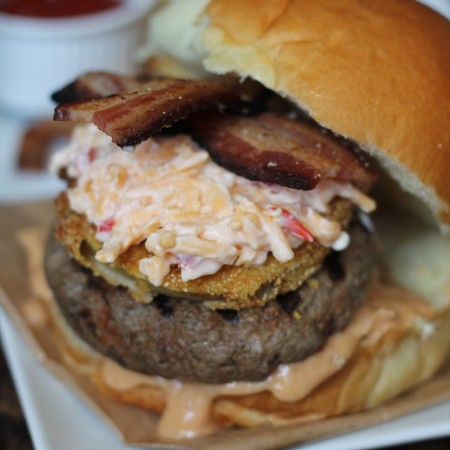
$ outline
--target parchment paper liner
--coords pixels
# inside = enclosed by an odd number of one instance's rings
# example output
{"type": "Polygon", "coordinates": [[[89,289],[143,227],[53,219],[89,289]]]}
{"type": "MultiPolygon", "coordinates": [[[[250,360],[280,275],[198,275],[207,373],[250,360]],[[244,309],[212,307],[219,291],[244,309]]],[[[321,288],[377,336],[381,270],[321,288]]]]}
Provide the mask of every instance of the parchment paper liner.
{"type": "Polygon", "coordinates": [[[450,399],[450,366],[432,380],[401,397],[371,411],[324,420],[315,423],[277,427],[262,427],[251,429],[227,429],[222,432],[206,437],[178,443],[163,441],[156,435],[155,428],[157,416],[135,407],[117,403],[98,392],[88,380],[68,370],[64,365],[52,338],[52,334],[48,327],[26,317],[24,313],[26,302],[47,295],[44,288],[36,289],[36,283],[30,282],[35,277],[42,276],[40,261],[36,256],[41,255],[47,232],[50,227],[53,215],[51,202],[0,207],[0,254],[2,265],[0,276],[0,303],[36,357],[62,382],[93,409],[103,420],[107,422],[125,443],[149,448],[153,447],[180,449],[187,448],[249,450],[277,449],[311,441],[335,436],[384,422],[450,399]],[[28,245],[35,246],[30,258],[30,249],[24,248],[23,236],[28,236],[28,245]]]}

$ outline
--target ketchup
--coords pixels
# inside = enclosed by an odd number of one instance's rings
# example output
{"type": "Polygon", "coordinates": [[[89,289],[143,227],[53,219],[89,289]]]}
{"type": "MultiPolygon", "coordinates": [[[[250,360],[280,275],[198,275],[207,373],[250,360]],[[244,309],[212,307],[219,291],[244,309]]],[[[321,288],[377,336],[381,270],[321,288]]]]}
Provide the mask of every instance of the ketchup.
{"type": "Polygon", "coordinates": [[[0,0],[0,12],[8,14],[44,18],[54,18],[69,17],[85,15],[96,13],[115,8],[121,4],[123,0],[0,0]]]}

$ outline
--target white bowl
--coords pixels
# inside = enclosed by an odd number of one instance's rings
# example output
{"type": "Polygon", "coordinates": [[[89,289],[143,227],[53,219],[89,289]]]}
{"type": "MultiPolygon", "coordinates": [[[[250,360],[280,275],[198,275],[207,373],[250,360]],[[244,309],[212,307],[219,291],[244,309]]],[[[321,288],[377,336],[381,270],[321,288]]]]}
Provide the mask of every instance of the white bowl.
{"type": "Polygon", "coordinates": [[[123,0],[122,4],[116,8],[93,14],[68,18],[49,19],[10,15],[0,13],[0,108],[4,111],[26,117],[43,116],[51,114],[54,106],[50,98],[51,93],[71,81],[81,73],[93,70],[109,70],[124,74],[132,74],[136,67],[136,51],[144,35],[147,15],[156,0],[123,0]]]}

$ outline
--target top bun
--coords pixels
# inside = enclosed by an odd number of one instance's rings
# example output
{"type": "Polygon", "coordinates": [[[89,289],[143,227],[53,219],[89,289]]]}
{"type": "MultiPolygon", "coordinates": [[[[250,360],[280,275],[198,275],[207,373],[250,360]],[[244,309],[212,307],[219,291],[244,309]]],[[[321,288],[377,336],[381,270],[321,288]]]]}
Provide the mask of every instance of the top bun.
{"type": "Polygon", "coordinates": [[[167,4],[152,19],[151,36],[152,52],[169,55],[184,63],[189,74],[207,72],[218,74],[235,73],[242,77],[250,77],[294,102],[324,127],[355,141],[374,158],[406,192],[421,200],[444,232],[450,232],[450,102],[450,21],[414,0],[338,0],[266,0],[184,0],[167,4]]]}

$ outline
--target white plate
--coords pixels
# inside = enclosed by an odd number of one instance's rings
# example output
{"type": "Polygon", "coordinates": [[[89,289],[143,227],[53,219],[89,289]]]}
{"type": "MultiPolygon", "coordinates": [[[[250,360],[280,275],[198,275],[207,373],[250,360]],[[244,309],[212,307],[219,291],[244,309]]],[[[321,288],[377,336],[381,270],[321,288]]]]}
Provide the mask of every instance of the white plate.
{"type": "Polygon", "coordinates": [[[0,335],[5,354],[24,412],[33,442],[35,450],[71,450],[90,449],[127,450],[138,448],[124,445],[113,431],[88,407],[42,365],[26,345],[2,309],[0,307],[0,335]]]}
{"type": "Polygon", "coordinates": [[[436,10],[446,17],[450,18],[450,0],[417,0],[420,2],[427,5],[432,8],[436,10]]]}
{"type": "MultiPolygon", "coordinates": [[[[77,397],[49,373],[24,344],[21,338],[0,308],[0,337],[29,427],[35,450],[69,450],[92,449],[124,450],[139,449],[122,443],[116,434],[77,397]]],[[[421,440],[450,436],[450,402],[447,402],[387,423],[337,437],[302,446],[301,450],[358,450],[371,449],[421,440]]],[[[0,128],[3,152],[0,164],[0,202],[40,199],[53,197],[61,188],[61,184],[50,175],[21,175],[14,169],[16,150],[24,124],[17,120],[0,115],[0,128]]],[[[450,17],[450,0],[421,0],[441,13],[450,17]]]]}

